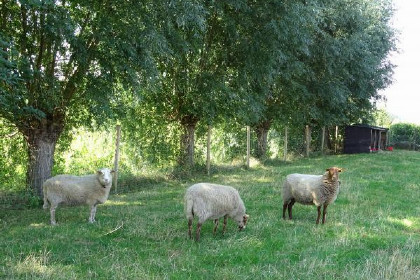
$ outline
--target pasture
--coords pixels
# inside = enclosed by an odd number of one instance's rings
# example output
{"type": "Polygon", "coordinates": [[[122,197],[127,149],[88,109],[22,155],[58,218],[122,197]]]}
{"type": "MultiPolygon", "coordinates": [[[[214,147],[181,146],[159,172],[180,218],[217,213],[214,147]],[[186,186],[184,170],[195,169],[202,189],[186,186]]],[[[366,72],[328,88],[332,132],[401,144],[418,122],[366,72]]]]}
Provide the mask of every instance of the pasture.
{"type": "Polygon", "coordinates": [[[3,210],[0,214],[0,278],[11,279],[291,279],[419,279],[420,268],[420,152],[395,151],[372,154],[331,156],[303,159],[288,163],[272,162],[255,166],[249,170],[238,168],[219,168],[210,178],[202,175],[186,180],[133,180],[130,187],[132,191],[111,195],[109,200],[98,208],[96,224],[87,224],[89,207],[58,208],[57,215],[58,226],[49,226],[49,212],[40,208],[21,210],[3,210]],[[198,181],[207,181],[234,186],[238,189],[250,215],[249,225],[240,233],[232,220],[228,221],[226,234],[222,236],[220,227],[215,237],[212,233],[213,222],[207,221],[203,226],[199,244],[187,238],[187,222],[183,213],[183,197],[186,187],[198,181]],[[281,187],[285,176],[293,172],[320,174],[329,166],[339,166],[346,170],[340,174],[341,188],[336,202],[330,206],[325,225],[315,225],[316,207],[294,204],[294,221],[281,219],[282,206],[281,187]]]}

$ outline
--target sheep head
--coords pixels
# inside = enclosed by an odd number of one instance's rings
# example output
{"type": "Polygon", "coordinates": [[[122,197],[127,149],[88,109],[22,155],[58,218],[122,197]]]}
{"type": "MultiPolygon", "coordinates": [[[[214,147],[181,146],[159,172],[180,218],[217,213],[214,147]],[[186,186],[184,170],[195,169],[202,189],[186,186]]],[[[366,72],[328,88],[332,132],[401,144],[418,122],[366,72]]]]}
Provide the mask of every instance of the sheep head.
{"type": "Polygon", "coordinates": [[[338,173],[342,172],[344,170],[341,168],[335,167],[331,167],[325,170],[328,171],[328,179],[332,181],[334,181],[338,180],[338,176],[339,177],[338,173]]]}
{"type": "Polygon", "coordinates": [[[243,215],[242,219],[238,221],[237,220],[238,226],[240,231],[244,229],[245,228],[246,228],[247,221],[249,220],[249,215],[245,214],[246,215],[243,215]]]}
{"type": "Polygon", "coordinates": [[[103,168],[99,170],[98,169],[97,174],[98,180],[100,183],[104,188],[112,183],[112,176],[114,175],[115,171],[107,168],[103,168]]]}

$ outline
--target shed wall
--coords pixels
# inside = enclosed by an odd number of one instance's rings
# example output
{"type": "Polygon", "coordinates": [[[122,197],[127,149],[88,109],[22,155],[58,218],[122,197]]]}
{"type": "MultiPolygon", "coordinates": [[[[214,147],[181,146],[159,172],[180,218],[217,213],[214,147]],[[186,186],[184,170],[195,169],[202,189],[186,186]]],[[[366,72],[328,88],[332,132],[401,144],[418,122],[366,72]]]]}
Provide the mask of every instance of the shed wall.
{"type": "Polygon", "coordinates": [[[344,153],[348,154],[359,153],[370,153],[371,137],[371,128],[365,127],[355,127],[349,126],[345,128],[344,145],[344,153]]]}

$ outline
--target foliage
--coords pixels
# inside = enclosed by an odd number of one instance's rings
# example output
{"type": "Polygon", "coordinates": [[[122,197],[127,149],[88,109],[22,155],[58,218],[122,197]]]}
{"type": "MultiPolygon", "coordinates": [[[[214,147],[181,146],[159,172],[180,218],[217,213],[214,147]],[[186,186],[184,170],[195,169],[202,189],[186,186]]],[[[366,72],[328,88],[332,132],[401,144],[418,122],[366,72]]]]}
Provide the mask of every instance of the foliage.
{"type": "Polygon", "coordinates": [[[9,191],[17,191],[25,189],[25,168],[27,159],[27,155],[25,152],[25,145],[24,141],[10,123],[5,120],[0,119],[0,167],[0,192],[9,191]]]}
{"type": "Polygon", "coordinates": [[[391,144],[406,142],[419,145],[420,143],[420,126],[418,125],[406,123],[399,123],[391,125],[390,129],[391,135],[391,144]]]}
{"type": "Polygon", "coordinates": [[[395,118],[388,112],[387,113],[386,109],[379,109],[373,112],[373,114],[372,119],[373,117],[373,124],[377,126],[389,128],[392,124],[395,118]]]}
{"type": "Polygon", "coordinates": [[[341,1],[322,1],[319,7],[319,23],[315,33],[314,43],[311,48],[311,56],[308,61],[311,69],[307,87],[309,95],[303,95],[302,110],[308,114],[306,122],[324,125],[336,125],[362,121],[368,117],[375,104],[374,101],[380,98],[378,91],[389,84],[392,68],[388,59],[388,54],[395,50],[395,32],[390,26],[392,11],[391,1],[363,1],[343,0],[341,1]]]}
{"type": "MultiPolygon", "coordinates": [[[[193,157],[194,135],[201,137],[208,125],[214,126],[219,143],[223,142],[229,149],[215,149],[229,159],[240,157],[243,150],[241,135],[244,125],[251,125],[257,133],[254,155],[262,155],[258,148],[272,124],[293,127],[298,131],[308,123],[318,132],[321,126],[341,125],[366,119],[379,97],[378,90],[389,85],[392,67],[387,55],[395,49],[395,34],[389,22],[393,12],[391,0],[320,0],[298,1],[291,0],[257,1],[240,0],[218,1],[165,1],[121,1],[109,0],[102,2],[88,0],[48,1],[4,1],[0,3],[0,117],[15,127],[24,137],[28,151],[27,183],[40,191],[41,182],[55,172],[64,171],[63,166],[68,163],[61,156],[70,146],[73,128],[93,128],[104,131],[111,120],[117,120],[125,127],[126,147],[133,167],[147,164],[186,163],[180,158],[187,152],[193,157]],[[58,140],[57,152],[58,158],[53,158],[58,140]]],[[[201,138],[197,151],[196,158],[203,158],[203,143],[201,138]]]]}
{"type": "Polygon", "coordinates": [[[395,151],[372,154],[344,155],[300,160],[290,164],[275,164],[248,170],[240,168],[221,170],[210,179],[215,182],[235,186],[241,194],[251,218],[245,230],[239,233],[232,220],[228,221],[226,234],[222,236],[220,226],[217,235],[212,234],[213,223],[209,221],[203,224],[201,241],[197,244],[187,238],[187,222],[183,213],[183,195],[186,187],[198,181],[210,180],[207,176],[199,176],[187,181],[183,180],[132,181],[131,192],[117,195],[112,194],[108,202],[98,207],[97,224],[87,224],[88,209],[84,207],[59,208],[57,215],[59,226],[50,227],[48,213],[41,209],[2,211],[0,215],[0,277],[10,279],[79,279],[83,278],[144,279],[278,279],[416,279],[420,272],[420,241],[419,237],[420,221],[418,214],[420,179],[418,171],[420,160],[418,152],[395,151]],[[281,219],[281,183],[287,174],[298,172],[318,174],[331,165],[337,165],[346,169],[340,174],[341,190],[336,202],[330,206],[326,225],[315,225],[316,207],[295,204],[293,221],[281,219]]]}
{"type": "MultiPolygon", "coordinates": [[[[120,93],[115,91],[117,83],[124,89],[123,93],[137,93],[140,87],[148,87],[154,83],[157,71],[156,57],[164,57],[169,51],[165,38],[159,30],[162,17],[175,16],[174,9],[184,16],[189,6],[180,4],[169,8],[165,1],[108,1],[99,3],[95,1],[73,0],[75,1],[2,1],[1,6],[1,24],[0,42],[2,47],[0,65],[0,116],[14,125],[25,138],[28,150],[28,183],[40,196],[42,182],[51,175],[55,146],[64,129],[70,130],[74,126],[98,124],[104,123],[123,110],[118,106],[122,97],[120,93]]],[[[180,17],[179,24],[186,24],[180,17]]]]}

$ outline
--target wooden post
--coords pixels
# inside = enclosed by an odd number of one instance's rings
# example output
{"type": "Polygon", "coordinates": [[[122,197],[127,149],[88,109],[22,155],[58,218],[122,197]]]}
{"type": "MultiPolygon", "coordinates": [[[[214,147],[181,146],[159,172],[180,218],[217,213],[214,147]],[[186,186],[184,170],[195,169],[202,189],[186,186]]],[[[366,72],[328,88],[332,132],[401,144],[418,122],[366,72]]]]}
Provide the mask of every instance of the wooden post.
{"type": "Polygon", "coordinates": [[[382,137],[382,131],[378,130],[378,151],[382,149],[381,143],[382,137]]]}
{"type": "Polygon", "coordinates": [[[375,152],[376,148],[376,130],[373,130],[372,128],[373,134],[373,149],[375,152]]]}
{"type": "Polygon", "coordinates": [[[288,128],[286,125],[285,129],[284,144],[284,155],[283,160],[285,161],[287,160],[288,146],[288,128]]]}
{"type": "Polygon", "coordinates": [[[338,126],[335,126],[335,134],[334,149],[334,153],[337,154],[338,144],[338,126]]]}
{"type": "Polygon", "coordinates": [[[207,158],[206,162],[207,168],[207,175],[210,176],[210,171],[211,163],[210,165],[211,159],[211,127],[212,129],[211,125],[208,126],[207,141],[207,158]]]}
{"type": "Polygon", "coordinates": [[[306,147],[306,157],[309,157],[310,151],[309,153],[310,147],[310,130],[309,125],[306,125],[305,129],[306,147]]]}
{"type": "Polygon", "coordinates": [[[323,156],[324,152],[325,138],[325,126],[323,126],[322,129],[321,145],[321,153],[323,156]]]}
{"type": "Polygon", "coordinates": [[[246,166],[249,170],[250,164],[250,126],[247,126],[247,149],[246,162],[246,166]]]}
{"type": "Polygon", "coordinates": [[[114,179],[113,177],[114,183],[114,192],[117,193],[118,173],[119,154],[119,150],[121,133],[121,126],[119,125],[116,126],[117,137],[116,142],[116,146],[114,162],[114,179]]]}

